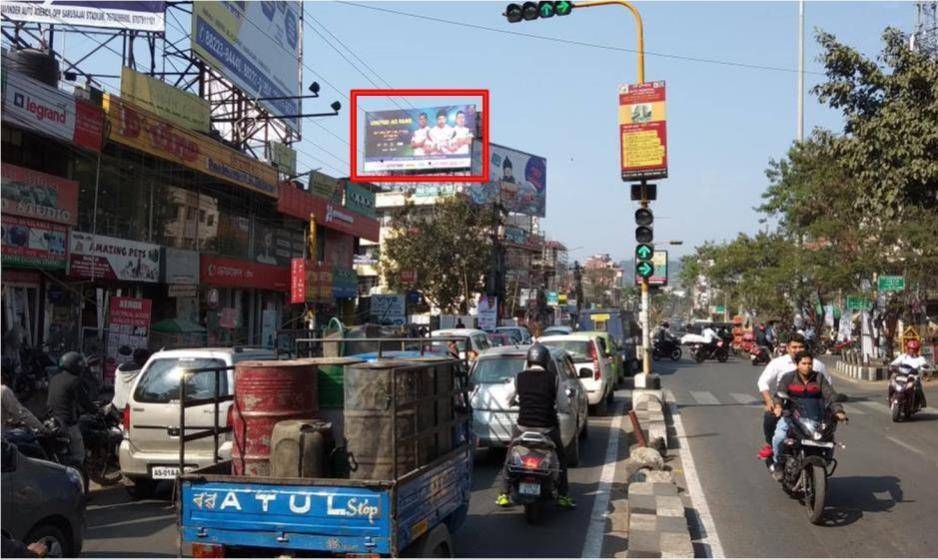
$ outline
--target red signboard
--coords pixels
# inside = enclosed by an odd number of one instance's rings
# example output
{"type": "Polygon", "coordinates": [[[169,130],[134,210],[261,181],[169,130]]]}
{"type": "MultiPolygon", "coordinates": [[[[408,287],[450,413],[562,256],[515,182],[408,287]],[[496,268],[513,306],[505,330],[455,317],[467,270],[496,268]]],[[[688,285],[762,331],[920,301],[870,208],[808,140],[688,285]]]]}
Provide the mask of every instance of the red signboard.
{"type": "Polygon", "coordinates": [[[619,92],[619,110],[621,174],[623,180],[642,180],[666,178],[668,173],[665,81],[643,83],[621,86],[619,92]]]}
{"type": "Polygon", "coordinates": [[[3,162],[0,172],[2,179],[2,213],[69,225],[75,225],[77,221],[78,192],[79,186],[78,182],[9,164],[3,162]]]}
{"type": "Polygon", "coordinates": [[[333,268],[331,264],[325,263],[315,263],[299,258],[293,258],[291,265],[290,273],[291,297],[291,304],[319,301],[330,301],[333,297],[333,268]]]}
{"type": "Polygon", "coordinates": [[[291,262],[291,297],[290,302],[293,304],[304,303],[306,300],[306,261],[302,258],[293,258],[291,262]]]}
{"type": "Polygon", "coordinates": [[[330,229],[358,237],[377,242],[379,238],[380,225],[376,219],[361,215],[331,201],[308,193],[297,188],[290,183],[281,183],[279,189],[279,196],[277,206],[278,211],[305,221],[309,220],[310,215],[314,215],[318,224],[330,229]]]}
{"type": "Polygon", "coordinates": [[[88,102],[76,98],[76,116],[74,136],[74,142],[79,145],[83,146],[94,151],[100,151],[102,140],[104,125],[104,113],[102,109],[88,102]]]}
{"type": "Polygon", "coordinates": [[[14,216],[3,216],[2,252],[2,266],[16,266],[51,269],[65,269],[67,261],[66,254],[67,226],[33,219],[26,219],[14,216]]]}
{"type": "Polygon", "coordinates": [[[407,269],[405,270],[401,270],[400,275],[401,283],[407,286],[412,286],[416,284],[417,280],[417,270],[407,269]]]}
{"type": "Polygon", "coordinates": [[[152,303],[151,299],[143,299],[123,297],[111,297],[109,308],[109,323],[112,328],[116,326],[128,326],[134,328],[149,328],[152,303]]]}
{"type": "Polygon", "coordinates": [[[200,272],[201,282],[209,285],[225,287],[254,288],[281,291],[289,291],[291,283],[290,278],[290,268],[264,264],[243,260],[209,256],[203,254],[200,258],[200,272]]]}

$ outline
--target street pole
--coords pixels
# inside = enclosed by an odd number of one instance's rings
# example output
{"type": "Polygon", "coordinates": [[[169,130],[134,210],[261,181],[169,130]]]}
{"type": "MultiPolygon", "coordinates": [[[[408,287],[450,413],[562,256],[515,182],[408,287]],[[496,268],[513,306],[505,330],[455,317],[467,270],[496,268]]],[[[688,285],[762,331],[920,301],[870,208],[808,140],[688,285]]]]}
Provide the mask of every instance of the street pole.
{"type": "Polygon", "coordinates": [[[797,102],[797,141],[801,143],[804,139],[804,0],[799,0],[799,16],[798,39],[798,53],[797,102]]]}
{"type": "MultiPolygon", "coordinates": [[[[646,375],[652,374],[652,358],[651,354],[650,333],[651,327],[649,313],[649,279],[643,277],[641,283],[641,305],[640,316],[642,328],[642,372],[646,375]]],[[[643,180],[641,192],[642,196],[641,203],[641,207],[647,209],[649,204],[648,195],[648,190],[646,186],[646,181],[643,180]]]]}

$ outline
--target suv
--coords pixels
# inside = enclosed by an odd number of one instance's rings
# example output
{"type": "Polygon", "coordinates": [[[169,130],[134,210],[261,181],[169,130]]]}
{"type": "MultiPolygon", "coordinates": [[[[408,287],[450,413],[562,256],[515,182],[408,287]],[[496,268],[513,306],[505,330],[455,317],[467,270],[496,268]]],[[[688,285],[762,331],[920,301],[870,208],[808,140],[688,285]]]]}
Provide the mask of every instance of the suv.
{"type": "MultiPolygon", "coordinates": [[[[157,352],[147,361],[131,391],[124,413],[124,438],[119,449],[120,466],[127,483],[126,488],[133,498],[145,498],[151,496],[158,480],[174,480],[178,473],[179,447],[179,368],[195,369],[219,367],[232,367],[239,362],[251,360],[273,360],[277,358],[273,351],[261,349],[231,348],[205,348],[172,350],[157,352]]],[[[214,463],[214,441],[209,437],[186,443],[186,468],[201,468],[214,463]]],[[[187,385],[187,394],[194,399],[212,398],[215,394],[215,379],[214,374],[207,373],[193,376],[187,385]]],[[[209,428],[214,414],[213,403],[186,408],[186,424],[197,430],[209,428]]],[[[221,377],[220,395],[232,395],[234,387],[234,370],[229,370],[221,377]]],[[[221,457],[228,458],[231,450],[231,440],[227,435],[219,450],[221,457]]],[[[219,427],[226,416],[232,402],[224,402],[219,405],[219,427]]]]}

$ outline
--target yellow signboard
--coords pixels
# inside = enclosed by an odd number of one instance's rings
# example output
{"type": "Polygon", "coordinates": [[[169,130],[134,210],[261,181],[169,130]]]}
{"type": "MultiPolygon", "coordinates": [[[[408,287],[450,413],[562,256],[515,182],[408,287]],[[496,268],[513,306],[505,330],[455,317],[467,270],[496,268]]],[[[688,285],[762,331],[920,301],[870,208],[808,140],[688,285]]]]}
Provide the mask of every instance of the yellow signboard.
{"type": "Polygon", "coordinates": [[[668,176],[666,109],[665,82],[660,81],[638,84],[633,84],[620,87],[619,96],[619,121],[621,146],[621,175],[624,180],[642,180],[664,178],[668,176]]]}
{"type": "Polygon", "coordinates": [[[180,90],[152,77],[137,72],[127,67],[123,67],[121,73],[121,99],[141,107],[163,118],[177,126],[206,133],[210,132],[210,106],[208,101],[190,93],[180,90]]]}
{"type": "Polygon", "coordinates": [[[598,314],[593,314],[590,318],[595,322],[604,322],[609,320],[610,318],[610,314],[606,313],[596,313],[598,314]]]}

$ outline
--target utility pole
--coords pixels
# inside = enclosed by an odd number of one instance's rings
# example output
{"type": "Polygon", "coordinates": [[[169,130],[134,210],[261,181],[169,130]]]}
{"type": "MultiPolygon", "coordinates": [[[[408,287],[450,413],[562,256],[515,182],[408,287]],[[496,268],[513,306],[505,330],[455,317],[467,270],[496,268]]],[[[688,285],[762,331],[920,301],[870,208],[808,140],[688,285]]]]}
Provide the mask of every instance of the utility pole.
{"type": "Polygon", "coordinates": [[[804,0],[799,0],[799,4],[798,49],[798,64],[797,87],[797,141],[801,143],[804,139],[804,0]]]}

